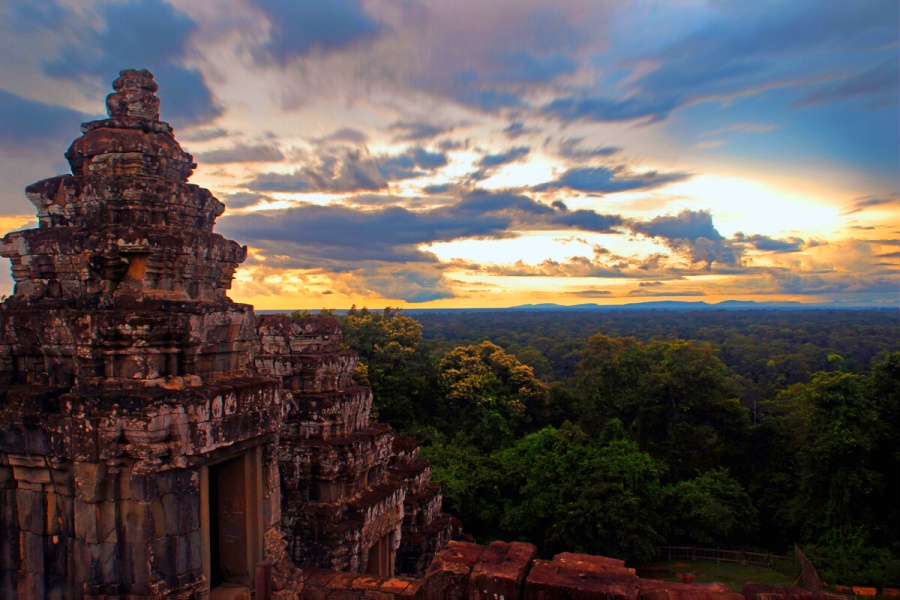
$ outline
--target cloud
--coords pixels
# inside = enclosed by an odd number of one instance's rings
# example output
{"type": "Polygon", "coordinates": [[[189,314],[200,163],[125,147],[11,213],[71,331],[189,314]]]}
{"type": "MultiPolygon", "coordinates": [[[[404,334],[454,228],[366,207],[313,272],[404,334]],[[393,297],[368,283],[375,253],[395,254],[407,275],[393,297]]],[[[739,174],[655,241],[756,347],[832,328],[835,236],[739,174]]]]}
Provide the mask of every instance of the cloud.
{"type": "Polygon", "coordinates": [[[705,291],[699,290],[650,290],[643,288],[628,290],[627,295],[633,297],[700,297],[708,295],[705,291]]]}
{"type": "MultiPolygon", "coordinates": [[[[896,91],[896,76],[891,79],[897,59],[888,53],[899,37],[896,25],[900,16],[895,2],[866,2],[849,11],[840,3],[824,3],[813,0],[797,0],[789,4],[755,3],[717,3],[704,10],[702,21],[683,21],[677,13],[669,15],[673,26],[661,37],[662,43],[634,46],[625,38],[619,46],[629,49],[617,55],[615,44],[603,63],[609,75],[598,85],[570,91],[541,107],[544,113],[565,120],[583,119],[601,122],[641,120],[654,123],[669,118],[674,111],[699,102],[757,95],[775,88],[798,88],[802,91],[825,78],[835,78],[842,72],[855,73],[836,84],[818,85],[805,95],[806,104],[861,95],[882,99],[889,84],[896,91]],[[873,57],[882,60],[886,54],[891,57],[872,69],[873,57]],[[618,92],[596,93],[600,87],[618,92]]],[[[622,36],[638,32],[625,30],[622,36]]]]}
{"type": "Polygon", "coordinates": [[[448,281],[444,278],[442,270],[438,269],[431,265],[407,265],[402,268],[385,268],[381,266],[368,266],[352,272],[349,281],[349,286],[354,287],[355,280],[359,280],[360,291],[374,293],[383,298],[399,298],[411,303],[419,303],[455,297],[455,295],[448,281]]]}
{"type": "Polygon", "coordinates": [[[375,161],[379,170],[387,180],[410,179],[424,175],[447,164],[447,155],[442,153],[429,152],[419,147],[410,150],[403,154],[384,158],[380,158],[375,161]]]}
{"type": "Polygon", "coordinates": [[[622,150],[620,147],[608,146],[586,149],[578,147],[584,138],[570,138],[559,142],[559,156],[566,158],[579,159],[584,159],[609,156],[618,153],[622,150]]]}
{"type": "Polygon", "coordinates": [[[800,105],[809,105],[832,101],[840,101],[860,97],[868,97],[870,104],[876,107],[881,106],[896,105],[898,93],[898,81],[900,81],[900,62],[894,57],[883,61],[872,68],[844,79],[838,82],[821,85],[808,94],[800,101],[800,105]]]}
{"type": "Polygon", "coordinates": [[[528,155],[531,149],[527,147],[522,146],[509,149],[508,151],[496,154],[489,154],[484,156],[478,161],[477,166],[484,168],[495,168],[513,162],[515,162],[528,155]]]}
{"type": "Polygon", "coordinates": [[[494,75],[495,81],[503,82],[532,83],[546,83],[552,81],[561,75],[573,73],[578,65],[571,56],[561,52],[542,54],[521,50],[507,53],[500,59],[504,68],[494,75]]]}
{"type": "Polygon", "coordinates": [[[612,296],[611,290],[587,289],[583,290],[578,290],[565,292],[565,296],[572,296],[584,298],[600,298],[612,296]]]}
{"type": "Polygon", "coordinates": [[[229,135],[229,131],[223,128],[217,127],[200,127],[188,129],[186,133],[179,133],[178,138],[179,136],[180,141],[193,142],[204,142],[216,139],[229,135]]]}
{"type": "Polygon", "coordinates": [[[767,236],[758,234],[750,235],[746,235],[741,232],[737,232],[734,236],[734,240],[739,243],[744,243],[750,245],[758,250],[781,253],[792,252],[798,252],[802,250],[804,240],[795,237],[791,237],[786,239],[777,239],[767,236]]]}
{"type": "Polygon", "coordinates": [[[306,166],[289,173],[268,172],[260,174],[245,185],[249,190],[260,192],[311,192],[344,193],[381,191],[387,189],[388,182],[419,177],[447,165],[447,156],[442,153],[431,152],[419,147],[398,155],[373,157],[363,149],[353,149],[341,148],[319,152],[308,158],[318,161],[317,165],[306,166]]]}
{"type": "Polygon", "coordinates": [[[522,136],[540,132],[540,129],[526,127],[523,121],[515,121],[505,128],[503,129],[503,133],[510,139],[515,139],[522,136]]]}
{"type": "Polygon", "coordinates": [[[359,130],[347,127],[343,127],[324,137],[316,139],[316,141],[321,143],[336,142],[348,142],[358,144],[365,144],[368,140],[367,134],[359,130]]]}
{"type": "Polygon", "coordinates": [[[82,113],[62,106],[50,105],[24,98],[0,89],[0,143],[11,145],[15,145],[54,142],[67,143],[79,134],[78,128],[81,123],[97,117],[82,113]]]}
{"type": "MultiPolygon", "coordinates": [[[[619,216],[598,214],[591,211],[563,212],[524,196],[512,193],[476,191],[465,196],[456,203],[415,210],[396,205],[376,205],[370,208],[304,203],[285,210],[257,211],[236,216],[225,215],[220,221],[220,228],[236,239],[255,247],[267,248],[278,254],[289,253],[294,268],[310,268],[327,262],[334,269],[344,269],[338,262],[366,260],[401,263],[416,262],[436,262],[437,258],[420,248],[433,243],[465,239],[498,239],[516,237],[519,231],[566,229],[601,232],[609,232],[623,221],[619,216]]],[[[250,196],[239,196],[236,200],[250,202],[250,196]]]]}
{"type": "Polygon", "coordinates": [[[890,276],[873,276],[869,273],[865,276],[843,273],[822,273],[810,274],[785,270],[772,270],[767,272],[772,293],[779,294],[810,295],[876,294],[894,294],[895,299],[898,289],[896,275],[890,276]]]}
{"type": "Polygon", "coordinates": [[[429,185],[422,188],[423,193],[431,195],[435,195],[444,194],[453,190],[457,188],[456,184],[450,183],[441,184],[429,185]]]}
{"type": "Polygon", "coordinates": [[[685,254],[695,263],[705,263],[708,269],[715,262],[735,267],[740,262],[741,250],[728,240],[724,239],[714,227],[711,212],[702,210],[698,211],[684,210],[677,215],[660,216],[645,222],[636,221],[631,223],[631,231],[653,238],[661,238],[668,247],[685,254]]]}
{"type": "Polygon", "coordinates": [[[261,204],[271,201],[270,197],[264,195],[240,192],[221,197],[220,200],[225,203],[227,208],[234,209],[244,208],[261,204]]]}
{"type": "Polygon", "coordinates": [[[260,192],[313,192],[344,193],[360,191],[377,191],[386,189],[387,181],[374,160],[362,151],[353,149],[329,154],[321,154],[318,158],[318,164],[297,169],[290,173],[279,173],[275,172],[261,173],[245,185],[249,190],[260,192]]]}
{"type": "Polygon", "coordinates": [[[894,205],[894,208],[900,208],[900,192],[895,192],[885,196],[867,196],[859,197],[853,200],[851,209],[840,214],[844,215],[854,214],[870,208],[894,205]]]}
{"type": "Polygon", "coordinates": [[[654,171],[637,174],[628,174],[623,168],[595,167],[580,167],[567,170],[556,180],[532,187],[533,191],[544,191],[564,188],[591,193],[611,193],[639,189],[652,189],[664,185],[688,179],[691,175],[683,173],[674,173],[660,174],[654,171]]]}
{"type": "Polygon", "coordinates": [[[412,121],[409,122],[399,121],[389,125],[388,130],[394,134],[394,139],[398,141],[412,141],[429,140],[449,132],[454,128],[444,127],[422,122],[412,121]]]}
{"type": "Polygon", "coordinates": [[[239,145],[228,148],[219,149],[201,153],[195,157],[198,162],[209,164],[245,163],[262,162],[279,162],[285,160],[284,154],[276,147],[272,145],[239,145]]]}
{"type": "Polygon", "coordinates": [[[105,83],[112,80],[122,68],[147,68],[153,72],[160,89],[161,111],[164,118],[178,125],[184,125],[208,122],[222,113],[199,72],[182,64],[187,54],[189,38],[196,28],[196,22],[167,3],[154,0],[131,0],[129,1],[99,4],[97,9],[101,24],[99,28],[85,33],[83,44],[65,44],[61,50],[59,57],[44,64],[44,71],[52,76],[76,80],[89,76],[105,83]]]}
{"type": "Polygon", "coordinates": [[[676,98],[661,99],[657,100],[653,99],[630,98],[618,100],[605,96],[596,96],[584,95],[558,98],[547,104],[542,109],[543,113],[566,120],[577,120],[582,119],[600,122],[613,122],[646,119],[653,121],[659,121],[668,117],[669,113],[679,105],[680,101],[676,98]]]}
{"type": "Polygon", "coordinates": [[[252,0],[253,4],[262,10],[270,20],[270,37],[265,47],[272,57],[283,63],[294,57],[306,55],[314,51],[327,52],[344,49],[356,44],[373,39],[385,28],[366,11],[359,0],[331,0],[324,2],[317,0],[252,0]]]}

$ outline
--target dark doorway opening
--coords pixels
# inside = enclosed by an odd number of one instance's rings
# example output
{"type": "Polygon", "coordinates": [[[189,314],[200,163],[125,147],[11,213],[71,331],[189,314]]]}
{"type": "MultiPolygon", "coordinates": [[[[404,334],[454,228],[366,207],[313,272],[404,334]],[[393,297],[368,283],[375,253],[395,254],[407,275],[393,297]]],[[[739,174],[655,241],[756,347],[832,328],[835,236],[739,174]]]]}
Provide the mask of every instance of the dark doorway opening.
{"type": "Polygon", "coordinates": [[[248,546],[247,481],[244,456],[240,456],[209,467],[209,478],[208,482],[209,496],[210,586],[214,588],[224,583],[231,583],[249,585],[250,577],[248,566],[248,546]]]}

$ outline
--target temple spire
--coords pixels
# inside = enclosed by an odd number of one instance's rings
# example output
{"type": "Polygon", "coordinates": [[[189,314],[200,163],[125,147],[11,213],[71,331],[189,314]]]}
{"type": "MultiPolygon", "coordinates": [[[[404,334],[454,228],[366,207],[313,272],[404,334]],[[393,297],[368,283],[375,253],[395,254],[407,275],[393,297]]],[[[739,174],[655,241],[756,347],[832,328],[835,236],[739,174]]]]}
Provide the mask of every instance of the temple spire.
{"type": "Polygon", "coordinates": [[[107,97],[106,102],[108,115],[114,119],[126,118],[131,117],[155,121],[159,121],[159,112],[160,102],[154,93],[159,89],[151,72],[145,69],[140,70],[128,69],[120,71],[119,76],[113,83],[114,92],[107,97]]]}

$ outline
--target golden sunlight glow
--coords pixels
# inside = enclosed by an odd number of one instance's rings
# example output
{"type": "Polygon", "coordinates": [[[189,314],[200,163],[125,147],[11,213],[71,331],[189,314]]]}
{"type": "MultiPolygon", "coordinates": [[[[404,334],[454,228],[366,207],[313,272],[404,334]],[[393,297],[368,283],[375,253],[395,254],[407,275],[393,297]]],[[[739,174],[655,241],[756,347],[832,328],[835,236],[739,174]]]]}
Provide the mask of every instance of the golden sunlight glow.
{"type": "Polygon", "coordinates": [[[780,236],[789,233],[826,235],[839,230],[843,225],[839,209],[821,197],[811,196],[795,190],[773,187],[762,181],[712,175],[700,175],[689,180],[671,185],[666,188],[667,193],[685,196],[685,200],[679,203],[679,210],[686,208],[697,210],[715,207],[714,222],[717,229],[723,236],[728,237],[739,231],[772,236],[780,236]]]}

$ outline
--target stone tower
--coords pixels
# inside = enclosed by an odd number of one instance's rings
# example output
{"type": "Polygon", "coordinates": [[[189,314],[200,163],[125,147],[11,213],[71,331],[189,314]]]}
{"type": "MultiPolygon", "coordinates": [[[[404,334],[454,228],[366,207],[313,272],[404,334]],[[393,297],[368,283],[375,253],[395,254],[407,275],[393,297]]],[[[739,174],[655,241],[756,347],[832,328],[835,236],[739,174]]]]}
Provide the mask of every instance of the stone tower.
{"type": "Polygon", "coordinates": [[[397,435],[388,425],[370,421],[372,389],[355,385],[350,377],[359,360],[355,352],[341,348],[341,329],[335,318],[318,315],[296,320],[283,315],[263,315],[258,323],[260,345],[253,355],[258,371],[281,379],[283,418],[278,455],[282,500],[282,530],[286,536],[291,559],[298,565],[380,576],[423,574],[437,551],[460,532],[460,522],[442,513],[442,498],[439,486],[430,481],[431,464],[418,456],[418,446],[413,439],[397,435]]]}
{"type": "Polygon", "coordinates": [[[148,71],[123,70],[107,100],[109,119],[86,123],[66,154],[72,173],[37,182],[26,189],[28,199],[37,207],[40,227],[11,233],[0,242],[0,255],[11,260],[15,291],[0,310],[0,598],[193,597],[222,581],[251,584],[254,563],[263,558],[263,534],[280,523],[280,504],[275,450],[280,419],[279,381],[254,375],[247,368],[256,331],[252,307],[232,302],[226,295],[236,266],[246,257],[246,248],[213,232],[213,224],[225,207],[205,189],[186,182],[196,165],[175,139],[171,126],[159,120],[157,85],[148,71]]]}

